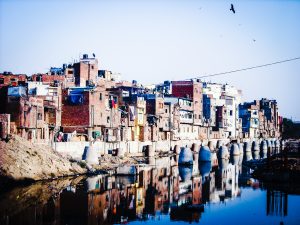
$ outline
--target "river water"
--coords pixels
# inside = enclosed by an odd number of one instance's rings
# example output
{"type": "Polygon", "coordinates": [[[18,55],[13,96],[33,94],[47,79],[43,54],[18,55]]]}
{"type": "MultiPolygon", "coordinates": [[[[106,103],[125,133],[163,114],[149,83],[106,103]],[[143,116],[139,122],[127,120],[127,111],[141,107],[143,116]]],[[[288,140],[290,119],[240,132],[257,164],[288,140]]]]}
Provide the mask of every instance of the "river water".
{"type": "Polygon", "coordinates": [[[28,224],[33,225],[42,224],[53,225],[66,224],[70,225],[95,224],[118,224],[122,223],[135,224],[204,224],[258,224],[283,224],[287,225],[300,224],[300,198],[299,187],[289,184],[281,185],[265,184],[251,178],[249,169],[244,168],[237,163],[233,165],[227,161],[221,161],[218,166],[212,167],[210,163],[201,163],[189,167],[176,165],[173,160],[168,158],[153,159],[150,165],[141,165],[137,168],[137,175],[113,175],[103,174],[91,177],[83,177],[69,178],[44,182],[39,182],[29,186],[17,187],[0,195],[0,225],[23,225],[28,224]]]}

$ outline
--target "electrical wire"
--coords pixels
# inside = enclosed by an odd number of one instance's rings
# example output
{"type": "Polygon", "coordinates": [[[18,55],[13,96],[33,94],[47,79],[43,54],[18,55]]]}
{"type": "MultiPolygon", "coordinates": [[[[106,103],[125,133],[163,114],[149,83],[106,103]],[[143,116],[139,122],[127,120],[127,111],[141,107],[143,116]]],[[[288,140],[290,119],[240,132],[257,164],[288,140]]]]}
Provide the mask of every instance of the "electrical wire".
{"type": "Polygon", "coordinates": [[[271,63],[260,65],[250,67],[239,69],[229,71],[225,72],[217,73],[208,75],[200,76],[195,78],[185,79],[187,80],[194,79],[198,79],[210,77],[219,76],[227,74],[234,73],[242,71],[250,70],[258,68],[265,67],[277,64],[288,62],[300,59],[300,57],[295,57],[297,58],[292,58],[284,60],[278,61],[273,62],[271,63]]]}

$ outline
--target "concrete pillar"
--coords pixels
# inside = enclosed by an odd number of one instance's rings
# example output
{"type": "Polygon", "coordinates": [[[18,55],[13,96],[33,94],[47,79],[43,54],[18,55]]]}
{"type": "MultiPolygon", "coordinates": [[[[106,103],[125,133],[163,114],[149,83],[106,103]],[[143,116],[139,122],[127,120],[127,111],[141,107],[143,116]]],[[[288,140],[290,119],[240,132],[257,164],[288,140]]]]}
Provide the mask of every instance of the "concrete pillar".
{"type": "Polygon", "coordinates": [[[259,153],[260,153],[259,150],[259,146],[257,142],[255,141],[253,141],[252,144],[252,151],[253,159],[258,160],[260,158],[259,153]]]}
{"type": "Polygon", "coordinates": [[[198,153],[199,151],[199,145],[197,143],[193,143],[192,147],[192,151],[195,153],[198,153]]]}
{"type": "Polygon", "coordinates": [[[124,148],[116,148],[116,152],[118,157],[124,157],[125,156],[125,152],[126,152],[124,148]]]}
{"type": "Polygon", "coordinates": [[[155,152],[152,145],[147,145],[145,153],[146,158],[147,157],[154,157],[155,153],[155,152]]]}
{"type": "Polygon", "coordinates": [[[86,159],[85,159],[87,164],[92,165],[100,164],[99,163],[99,161],[98,156],[96,150],[94,150],[92,145],[88,146],[85,147],[86,155],[86,159]]]}
{"type": "Polygon", "coordinates": [[[181,154],[180,153],[180,146],[179,145],[175,145],[174,149],[174,153],[177,155],[181,154]]]}
{"type": "Polygon", "coordinates": [[[218,155],[219,161],[222,159],[228,159],[229,157],[229,152],[227,147],[225,146],[221,146],[218,151],[218,155]]]}
{"type": "Polygon", "coordinates": [[[244,159],[245,161],[249,161],[253,159],[252,158],[251,146],[249,142],[245,142],[244,145],[244,159]]]}
{"type": "Polygon", "coordinates": [[[217,150],[218,148],[219,150],[222,145],[222,140],[218,140],[216,146],[217,150]]]}
{"type": "Polygon", "coordinates": [[[262,141],[260,145],[260,154],[261,158],[266,158],[267,156],[268,147],[266,141],[262,141]]]}
{"type": "Polygon", "coordinates": [[[215,149],[215,143],[213,141],[209,141],[208,144],[209,149],[212,151],[216,150],[215,149]]]}

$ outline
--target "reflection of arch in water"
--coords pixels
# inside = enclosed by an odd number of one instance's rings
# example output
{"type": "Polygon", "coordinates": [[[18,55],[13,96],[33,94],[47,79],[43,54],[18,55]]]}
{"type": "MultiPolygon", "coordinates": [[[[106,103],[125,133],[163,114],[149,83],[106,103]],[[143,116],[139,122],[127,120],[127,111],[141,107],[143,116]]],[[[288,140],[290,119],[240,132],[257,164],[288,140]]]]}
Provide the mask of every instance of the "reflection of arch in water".
{"type": "Polygon", "coordinates": [[[202,183],[204,183],[206,179],[204,178],[207,177],[208,177],[212,168],[211,163],[212,162],[200,162],[199,165],[199,170],[202,177],[202,183]]]}
{"type": "Polygon", "coordinates": [[[239,165],[240,157],[241,156],[236,155],[235,156],[231,156],[230,159],[230,163],[232,163],[234,165],[239,165]]]}
{"type": "Polygon", "coordinates": [[[244,161],[248,161],[252,160],[251,144],[248,142],[244,142],[244,147],[243,145],[244,153],[244,158],[243,156],[244,161]]]}
{"type": "Polygon", "coordinates": [[[268,149],[267,143],[264,139],[261,143],[260,148],[260,157],[262,158],[266,158],[267,157],[267,153],[268,149]]]}
{"type": "Polygon", "coordinates": [[[192,149],[186,148],[184,147],[183,149],[182,147],[179,155],[179,159],[178,163],[184,165],[192,165],[193,163],[193,154],[191,150],[192,149]]]}
{"type": "Polygon", "coordinates": [[[211,150],[206,146],[201,146],[199,153],[199,162],[211,162],[211,150]]]}
{"type": "Polygon", "coordinates": [[[259,144],[255,141],[253,141],[252,144],[252,153],[253,159],[257,160],[261,157],[259,155],[260,151],[259,153],[260,148],[259,150],[259,144]]]}
{"type": "Polygon", "coordinates": [[[186,182],[191,180],[192,176],[193,168],[192,164],[191,166],[181,166],[177,167],[179,168],[179,175],[182,181],[182,182],[186,182]]]}
{"type": "Polygon", "coordinates": [[[218,152],[218,160],[221,161],[223,159],[228,159],[229,157],[229,152],[227,147],[225,146],[220,146],[218,152]]]}
{"type": "Polygon", "coordinates": [[[219,169],[222,170],[226,169],[229,164],[229,159],[223,159],[219,161],[219,169]]]}

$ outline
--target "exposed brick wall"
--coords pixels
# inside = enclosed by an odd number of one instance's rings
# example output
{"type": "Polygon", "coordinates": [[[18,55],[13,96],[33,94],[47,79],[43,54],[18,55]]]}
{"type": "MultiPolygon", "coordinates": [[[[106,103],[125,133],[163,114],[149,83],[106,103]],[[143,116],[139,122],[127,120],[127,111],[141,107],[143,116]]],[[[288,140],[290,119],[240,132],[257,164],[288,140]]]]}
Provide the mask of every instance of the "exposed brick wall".
{"type": "Polygon", "coordinates": [[[74,64],[74,70],[75,82],[76,86],[86,86],[86,82],[87,80],[91,80],[96,83],[97,78],[98,74],[98,62],[96,59],[95,63],[91,62],[90,64],[86,63],[80,62],[74,64]]]}
{"type": "Polygon", "coordinates": [[[84,92],[83,98],[83,104],[79,105],[73,105],[69,104],[68,99],[68,90],[63,90],[62,95],[62,114],[61,119],[62,127],[74,126],[83,126],[88,127],[90,123],[89,104],[89,92],[84,92]]]}
{"type": "Polygon", "coordinates": [[[0,138],[7,138],[7,135],[10,134],[10,114],[0,114],[0,138]]]}
{"type": "Polygon", "coordinates": [[[6,86],[11,86],[9,85],[16,86],[18,85],[18,82],[26,82],[27,80],[27,76],[24,74],[20,74],[16,75],[14,74],[8,75],[0,74],[0,88],[6,86]]]}
{"type": "Polygon", "coordinates": [[[203,106],[202,91],[202,83],[194,83],[193,88],[193,96],[192,94],[194,109],[194,123],[197,124],[202,124],[202,110],[203,106]]]}
{"type": "Polygon", "coordinates": [[[31,76],[32,80],[35,81],[40,81],[45,84],[51,84],[55,82],[53,81],[58,81],[62,83],[63,82],[65,81],[65,76],[61,75],[56,75],[40,74],[35,74],[31,76]]]}
{"type": "Polygon", "coordinates": [[[21,98],[17,97],[9,97],[7,107],[7,112],[11,114],[11,121],[14,122],[17,127],[28,128],[43,128],[44,126],[44,113],[43,100],[35,97],[23,98],[22,96],[21,98]]]}
{"type": "Polygon", "coordinates": [[[188,98],[186,97],[192,98],[193,96],[194,91],[193,89],[193,85],[192,81],[172,81],[172,95],[175,97],[181,97],[188,98]]]}

